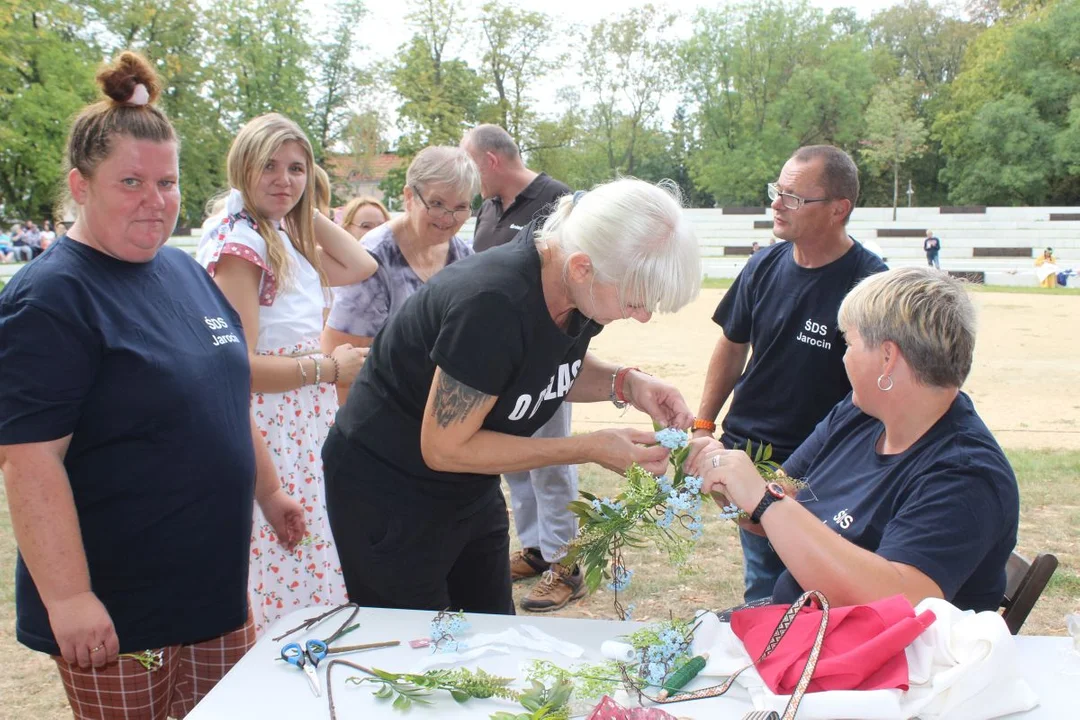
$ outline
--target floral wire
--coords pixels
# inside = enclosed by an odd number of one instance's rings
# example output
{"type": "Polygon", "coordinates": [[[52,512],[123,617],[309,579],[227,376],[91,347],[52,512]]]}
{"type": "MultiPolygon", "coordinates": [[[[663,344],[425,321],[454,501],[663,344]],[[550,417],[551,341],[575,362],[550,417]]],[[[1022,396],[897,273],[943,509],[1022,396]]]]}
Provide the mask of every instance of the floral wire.
{"type": "Polygon", "coordinates": [[[360,609],[356,603],[346,603],[308,620],[276,637],[272,638],[272,642],[277,642],[297,632],[310,629],[326,619],[347,608],[351,608],[352,612],[343,624],[330,637],[323,641],[328,645],[359,626],[349,624],[354,620],[360,609]]]}
{"type": "Polygon", "coordinates": [[[137,653],[119,653],[118,658],[129,658],[139,663],[147,670],[152,672],[163,666],[163,650],[153,651],[148,649],[137,653]]]}

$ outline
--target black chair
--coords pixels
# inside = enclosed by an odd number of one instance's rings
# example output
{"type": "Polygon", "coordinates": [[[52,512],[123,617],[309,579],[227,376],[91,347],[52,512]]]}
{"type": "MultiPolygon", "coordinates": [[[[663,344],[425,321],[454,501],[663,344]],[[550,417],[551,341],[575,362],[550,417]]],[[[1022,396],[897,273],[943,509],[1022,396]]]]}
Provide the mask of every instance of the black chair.
{"type": "Polygon", "coordinates": [[[1006,568],[1007,583],[1005,596],[1001,604],[1003,609],[1002,616],[1012,634],[1017,635],[1041,594],[1047,585],[1058,565],[1058,560],[1053,554],[1045,553],[1038,554],[1033,562],[1014,551],[1009,558],[1006,568]]]}

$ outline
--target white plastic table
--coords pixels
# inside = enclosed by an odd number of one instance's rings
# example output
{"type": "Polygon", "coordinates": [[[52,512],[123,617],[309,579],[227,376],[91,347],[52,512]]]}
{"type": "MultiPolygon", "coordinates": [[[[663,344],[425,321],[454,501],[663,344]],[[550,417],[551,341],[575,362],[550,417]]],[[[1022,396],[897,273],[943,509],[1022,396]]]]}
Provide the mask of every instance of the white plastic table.
{"type": "MultiPolygon", "coordinates": [[[[407,641],[427,637],[433,612],[362,608],[355,621],[362,625],[336,644],[345,645],[400,640],[400,646],[341,655],[331,655],[318,669],[323,696],[314,697],[303,672],[276,659],[283,643],[329,636],[345,618],[341,612],[310,631],[299,632],[276,644],[271,638],[326,610],[312,607],[294,612],[274,623],[254,647],[194,709],[187,720],[235,720],[241,718],[273,719],[278,718],[303,719],[330,718],[326,694],[326,665],[334,657],[393,672],[413,672],[418,662],[431,655],[430,648],[412,649],[407,641]]],[[[558,654],[514,650],[511,654],[488,654],[465,665],[470,668],[523,679],[523,666],[532,659],[546,659],[565,667],[576,663],[601,661],[600,644],[639,628],[642,623],[550,617],[469,614],[470,634],[496,632],[527,624],[555,637],[581,646],[586,653],[576,661],[558,654]]],[[[1060,720],[1077,717],[1080,703],[1080,657],[1070,651],[1070,638],[1021,636],[1017,638],[1018,664],[1023,675],[1040,698],[1040,705],[1030,712],[1007,716],[1011,720],[1060,720]]],[[[347,667],[334,667],[334,696],[338,719],[345,720],[455,718],[487,718],[496,711],[524,712],[518,704],[500,699],[472,700],[460,705],[440,690],[428,697],[433,705],[415,706],[406,713],[392,709],[390,701],[374,698],[375,684],[346,685],[346,677],[363,675],[347,667]]],[[[698,720],[739,720],[753,707],[745,691],[736,686],[724,697],[668,705],[664,708],[677,717],[698,720]]]]}

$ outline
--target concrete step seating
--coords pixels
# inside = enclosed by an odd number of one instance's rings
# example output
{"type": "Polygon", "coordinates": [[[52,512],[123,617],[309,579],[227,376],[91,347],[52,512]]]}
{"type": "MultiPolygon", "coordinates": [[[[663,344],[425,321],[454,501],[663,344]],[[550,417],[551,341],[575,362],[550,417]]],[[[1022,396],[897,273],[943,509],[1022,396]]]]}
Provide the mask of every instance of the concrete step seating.
{"type": "MultiPolygon", "coordinates": [[[[1060,267],[1080,270],[1080,207],[994,207],[934,208],[898,208],[896,221],[892,220],[892,208],[856,208],[848,225],[849,233],[859,241],[876,244],[892,267],[925,264],[922,241],[928,228],[942,240],[941,262],[943,269],[967,274],[991,284],[1036,285],[1033,260],[1047,247],[1053,247],[1060,267]]],[[[704,275],[711,277],[734,277],[744,265],[753,241],[766,248],[771,240],[772,212],[771,208],[689,209],[686,216],[693,224],[702,248],[704,275]]],[[[169,244],[195,254],[200,232],[196,228],[191,234],[174,235],[169,244]]],[[[475,221],[469,219],[458,234],[467,241],[471,241],[475,221]]],[[[0,265],[0,281],[9,278],[20,265],[0,265]]]]}

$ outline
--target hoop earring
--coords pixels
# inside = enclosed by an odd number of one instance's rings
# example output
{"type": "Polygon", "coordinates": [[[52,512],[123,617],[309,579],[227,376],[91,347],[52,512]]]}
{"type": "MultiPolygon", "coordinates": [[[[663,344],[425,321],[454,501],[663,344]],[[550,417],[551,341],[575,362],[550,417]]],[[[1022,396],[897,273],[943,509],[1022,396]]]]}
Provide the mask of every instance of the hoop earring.
{"type": "Polygon", "coordinates": [[[891,375],[887,376],[882,373],[877,380],[877,385],[878,389],[884,392],[890,391],[894,387],[894,382],[891,375]],[[883,379],[887,381],[887,386],[883,386],[883,379]]]}

